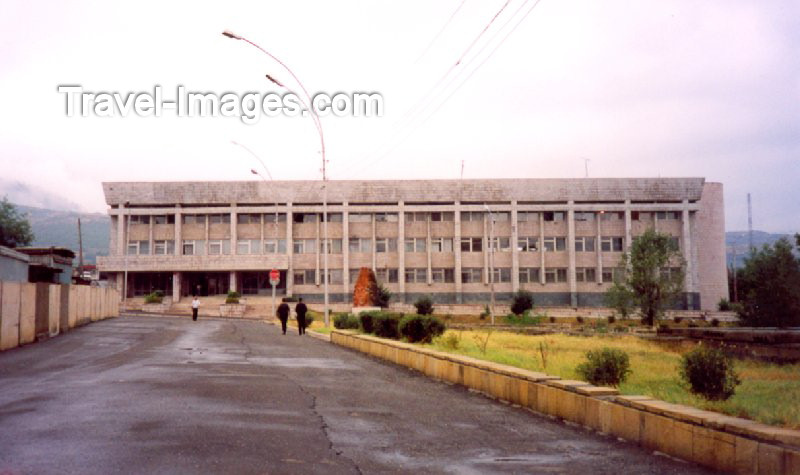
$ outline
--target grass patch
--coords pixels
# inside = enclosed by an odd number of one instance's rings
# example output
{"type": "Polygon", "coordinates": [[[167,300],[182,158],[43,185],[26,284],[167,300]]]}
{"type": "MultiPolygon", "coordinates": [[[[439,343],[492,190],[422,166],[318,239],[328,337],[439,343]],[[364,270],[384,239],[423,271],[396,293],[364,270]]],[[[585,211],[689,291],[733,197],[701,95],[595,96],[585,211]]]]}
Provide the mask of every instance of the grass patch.
{"type": "Polygon", "coordinates": [[[453,353],[554,375],[566,379],[581,379],[575,368],[583,362],[587,351],[607,347],[621,349],[629,354],[632,373],[619,388],[621,395],[646,395],[669,402],[715,411],[738,417],[752,419],[763,423],[800,430],[800,364],[780,365],[750,360],[736,360],[736,369],[742,381],[733,397],[726,401],[711,402],[691,394],[682,384],[679,377],[679,365],[683,349],[677,347],[669,349],[633,336],[619,336],[613,337],[601,335],[590,337],[559,335],[530,336],[498,331],[492,333],[483,353],[477,342],[486,335],[486,331],[462,331],[458,349],[444,344],[445,339],[453,330],[448,330],[445,335],[427,346],[443,352],[453,353]],[[547,345],[547,368],[543,367],[540,351],[542,341],[547,345]]]}

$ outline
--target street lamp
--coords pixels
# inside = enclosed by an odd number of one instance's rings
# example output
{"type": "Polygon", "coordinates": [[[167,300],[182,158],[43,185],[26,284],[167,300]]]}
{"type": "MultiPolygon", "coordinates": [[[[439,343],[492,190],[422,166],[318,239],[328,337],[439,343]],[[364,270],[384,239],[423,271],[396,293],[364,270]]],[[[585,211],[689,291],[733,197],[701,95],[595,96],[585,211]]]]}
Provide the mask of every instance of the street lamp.
{"type": "Polygon", "coordinates": [[[326,174],[327,164],[325,150],[324,135],[319,117],[312,105],[312,99],[308,92],[294,72],[284,63],[272,54],[257,44],[242,36],[236,34],[228,30],[221,32],[226,37],[243,41],[258,49],[283,67],[292,77],[302,91],[305,97],[305,101],[289,88],[268,74],[265,76],[268,80],[298,97],[302,105],[310,112],[319,136],[320,142],[322,161],[323,197],[323,244],[324,273],[323,277],[324,291],[324,322],[326,327],[330,327],[329,314],[329,293],[328,284],[329,280],[328,257],[328,225],[327,202],[327,172],[326,174]]]}
{"type": "Polygon", "coordinates": [[[495,303],[494,280],[494,217],[488,205],[484,204],[484,207],[489,214],[490,230],[489,241],[490,263],[490,274],[489,278],[491,299],[490,304],[490,313],[492,326],[495,324],[495,303]]]}
{"type": "Polygon", "coordinates": [[[128,286],[127,284],[128,280],[128,265],[129,243],[130,217],[130,207],[129,209],[130,202],[126,201],[123,205],[123,212],[122,217],[125,222],[125,229],[124,258],[124,269],[123,302],[126,302],[128,286]],[[125,211],[127,208],[127,214],[125,211]]]}

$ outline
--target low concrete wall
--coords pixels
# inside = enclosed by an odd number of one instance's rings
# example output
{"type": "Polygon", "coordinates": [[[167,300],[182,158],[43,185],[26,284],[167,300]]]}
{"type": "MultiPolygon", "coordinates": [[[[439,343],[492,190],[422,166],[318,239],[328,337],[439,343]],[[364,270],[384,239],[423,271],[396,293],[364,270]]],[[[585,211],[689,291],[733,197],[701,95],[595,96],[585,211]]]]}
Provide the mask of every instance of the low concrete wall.
{"type": "Polygon", "coordinates": [[[643,447],[726,472],[769,474],[800,474],[800,431],[777,428],[747,420],[660,401],[644,396],[620,396],[614,388],[597,387],[581,381],[563,380],[557,377],[457,355],[453,355],[410,344],[364,335],[344,330],[332,330],[331,343],[354,349],[393,363],[414,369],[434,378],[467,387],[492,397],[630,441],[643,447]]]}
{"type": "Polygon", "coordinates": [[[73,285],[51,284],[41,284],[0,281],[0,350],[8,349],[34,342],[37,337],[53,336],[89,322],[119,315],[119,294],[115,289],[73,285]]]}

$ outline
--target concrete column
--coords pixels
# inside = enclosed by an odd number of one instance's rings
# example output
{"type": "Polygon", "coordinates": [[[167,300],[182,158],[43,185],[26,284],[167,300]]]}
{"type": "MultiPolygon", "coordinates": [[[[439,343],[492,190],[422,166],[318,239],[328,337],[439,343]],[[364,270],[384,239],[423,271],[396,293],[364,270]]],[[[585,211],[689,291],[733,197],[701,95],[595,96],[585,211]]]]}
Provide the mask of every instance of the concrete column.
{"type": "Polygon", "coordinates": [[[172,296],[172,301],[175,303],[179,302],[181,295],[181,272],[173,272],[172,281],[172,289],[173,287],[172,296]]]}
{"type": "Polygon", "coordinates": [[[687,305],[689,309],[693,308],[694,298],[692,294],[694,290],[694,281],[693,277],[694,267],[691,251],[691,228],[689,206],[688,200],[684,198],[682,213],[682,239],[681,248],[683,257],[686,264],[685,273],[685,291],[688,293],[687,298],[687,305]]]}
{"type": "Polygon", "coordinates": [[[174,222],[174,231],[175,251],[175,255],[179,256],[183,254],[182,241],[182,215],[180,209],[180,205],[176,205],[176,208],[174,222]]]}
{"type": "Polygon", "coordinates": [[[343,202],[342,235],[342,241],[343,267],[342,271],[343,275],[343,285],[345,294],[351,293],[350,286],[349,268],[350,270],[349,259],[349,207],[348,202],[343,202]]]}
{"type": "Polygon", "coordinates": [[[154,226],[154,216],[151,215],[148,220],[149,224],[149,237],[148,235],[149,244],[148,248],[150,254],[154,254],[153,230],[154,226]]]}
{"type": "Polygon", "coordinates": [[[321,220],[318,214],[318,218],[316,221],[316,243],[317,243],[315,251],[316,260],[315,285],[318,286],[320,285],[322,281],[320,273],[321,273],[321,255],[320,250],[322,246],[321,235],[321,220]]]}
{"type": "Polygon", "coordinates": [[[567,241],[568,261],[568,270],[567,274],[570,293],[570,302],[572,307],[578,307],[577,296],[576,269],[575,236],[575,220],[574,201],[570,200],[568,203],[567,217],[568,231],[567,241]]]}
{"type": "Polygon", "coordinates": [[[125,254],[125,218],[126,210],[120,204],[120,213],[117,217],[117,254],[121,256],[125,254]]]}
{"type": "Polygon", "coordinates": [[[231,255],[236,255],[238,250],[237,242],[238,242],[238,227],[237,207],[236,203],[231,203],[230,222],[230,241],[231,255]]]}
{"type": "Polygon", "coordinates": [[[286,211],[286,229],[287,251],[287,275],[286,282],[287,280],[286,288],[287,296],[291,297],[293,294],[293,220],[292,203],[288,201],[286,211]]]}
{"type": "Polygon", "coordinates": [[[540,280],[540,284],[545,285],[545,260],[544,237],[544,213],[540,211],[538,214],[539,216],[539,240],[540,268],[539,278],[540,280]]]}
{"type": "Polygon", "coordinates": [[[631,218],[631,202],[628,198],[625,202],[624,214],[625,224],[625,247],[627,252],[632,244],[632,234],[631,227],[632,229],[631,218]]]}
{"type": "Polygon", "coordinates": [[[205,237],[204,246],[205,248],[203,252],[204,255],[209,255],[209,251],[210,247],[209,245],[210,231],[210,216],[209,214],[205,214],[205,237]]]}
{"type": "Polygon", "coordinates": [[[405,287],[405,219],[404,202],[400,200],[398,210],[398,285],[400,294],[403,294],[399,300],[404,301],[405,287]]]}
{"type": "Polygon", "coordinates": [[[234,292],[237,291],[237,275],[236,271],[230,271],[229,282],[229,290],[234,292]]]}
{"type": "Polygon", "coordinates": [[[426,280],[428,285],[432,285],[432,260],[431,237],[431,218],[430,213],[427,213],[426,222],[426,239],[427,261],[427,276],[426,280]]]}
{"type": "Polygon", "coordinates": [[[489,222],[490,217],[488,212],[484,212],[483,227],[483,237],[482,237],[484,245],[483,248],[484,268],[483,277],[484,285],[489,285],[489,254],[492,242],[490,242],[488,234],[489,222]]]}
{"type": "Polygon", "coordinates": [[[461,239],[461,206],[460,201],[455,202],[454,221],[454,245],[455,275],[456,303],[463,303],[462,288],[462,277],[461,272],[462,268],[461,239]]]}
{"type": "Polygon", "coordinates": [[[601,244],[601,229],[602,213],[597,213],[596,226],[596,268],[596,281],[598,284],[602,283],[602,274],[603,266],[601,244]]]}
{"type": "Polygon", "coordinates": [[[375,213],[371,213],[371,223],[372,227],[371,232],[372,245],[371,247],[372,253],[371,251],[372,257],[372,269],[375,273],[377,269],[377,263],[376,240],[376,224],[375,213]]]}
{"type": "MultiPolygon", "coordinates": [[[[266,225],[264,217],[264,213],[259,213],[260,235],[260,248],[257,253],[262,255],[264,252],[265,246],[264,242],[265,238],[265,227],[266,225]]],[[[276,255],[278,251],[278,242],[279,236],[277,232],[275,236],[276,242],[275,251],[276,255]]],[[[275,224],[277,230],[278,224],[278,216],[275,216],[276,221],[275,224]]],[[[251,254],[253,251],[251,248],[251,254]]],[[[275,205],[277,208],[277,203],[275,205]]]]}
{"type": "Polygon", "coordinates": [[[516,293],[519,289],[519,260],[518,237],[518,205],[516,199],[511,202],[511,240],[512,262],[511,275],[512,281],[512,291],[516,293]]]}

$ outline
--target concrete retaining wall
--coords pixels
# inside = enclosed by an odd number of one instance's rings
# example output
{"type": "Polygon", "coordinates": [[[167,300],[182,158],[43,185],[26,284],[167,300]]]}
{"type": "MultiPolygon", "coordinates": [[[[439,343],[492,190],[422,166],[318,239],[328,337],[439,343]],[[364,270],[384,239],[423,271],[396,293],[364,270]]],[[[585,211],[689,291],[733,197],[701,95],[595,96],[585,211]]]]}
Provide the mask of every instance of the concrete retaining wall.
{"type": "Polygon", "coordinates": [[[74,285],[40,284],[0,281],[0,350],[5,350],[36,341],[37,337],[55,336],[59,333],[90,322],[119,315],[119,293],[114,289],[74,285]]]}
{"type": "Polygon", "coordinates": [[[630,441],[643,447],[726,472],[768,474],[800,474],[800,431],[777,428],[747,420],[656,400],[646,396],[620,396],[614,388],[597,387],[581,381],[563,380],[557,377],[462,356],[449,354],[405,343],[368,336],[345,330],[332,330],[331,342],[419,371],[431,377],[470,388],[492,397],[630,441]]]}

